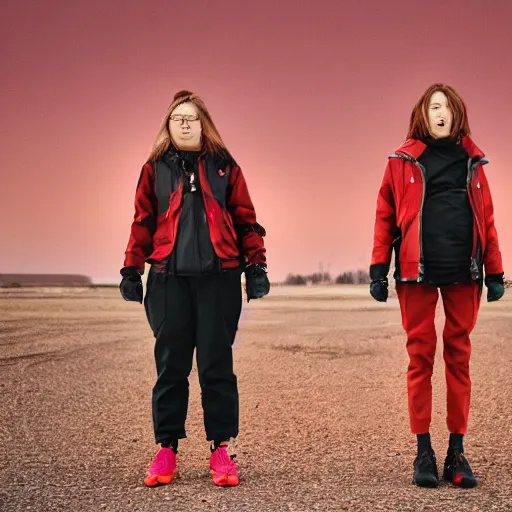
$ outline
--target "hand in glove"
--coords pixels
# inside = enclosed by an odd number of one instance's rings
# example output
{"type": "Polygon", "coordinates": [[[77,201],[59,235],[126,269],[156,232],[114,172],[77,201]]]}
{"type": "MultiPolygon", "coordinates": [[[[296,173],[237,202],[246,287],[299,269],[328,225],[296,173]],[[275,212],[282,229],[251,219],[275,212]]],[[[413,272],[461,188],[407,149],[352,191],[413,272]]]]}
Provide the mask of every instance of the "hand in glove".
{"type": "Polygon", "coordinates": [[[247,302],[248,302],[252,299],[258,299],[268,294],[270,290],[270,283],[268,279],[265,266],[258,264],[251,264],[245,269],[247,302]]]}
{"type": "Polygon", "coordinates": [[[123,267],[120,272],[123,277],[119,287],[122,297],[127,301],[134,301],[142,304],[143,300],[143,288],[141,276],[137,267],[123,267]]]}
{"type": "Polygon", "coordinates": [[[386,302],[388,297],[388,282],[387,278],[383,279],[376,279],[371,281],[370,288],[370,294],[376,301],[381,302],[386,302]]]}
{"type": "Polygon", "coordinates": [[[485,284],[488,288],[487,297],[487,301],[490,302],[496,301],[502,298],[505,292],[504,282],[504,278],[503,274],[495,274],[491,275],[485,275],[485,284]]]}

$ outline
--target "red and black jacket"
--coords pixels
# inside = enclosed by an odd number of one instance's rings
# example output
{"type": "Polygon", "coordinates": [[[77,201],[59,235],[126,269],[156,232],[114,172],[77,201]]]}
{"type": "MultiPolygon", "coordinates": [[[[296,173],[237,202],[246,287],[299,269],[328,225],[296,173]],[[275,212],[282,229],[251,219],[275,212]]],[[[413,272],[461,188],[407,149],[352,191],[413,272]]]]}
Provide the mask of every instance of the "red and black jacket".
{"type": "MultiPolygon", "coordinates": [[[[241,168],[233,160],[214,154],[201,154],[198,163],[198,175],[206,213],[211,241],[222,268],[232,268],[240,266],[241,261],[247,265],[255,263],[266,265],[266,252],[263,241],[264,229],[257,223],[255,211],[241,168]]],[[[125,254],[124,267],[137,267],[143,274],[145,262],[160,263],[166,260],[172,252],[176,241],[177,230],[181,212],[184,184],[182,175],[175,171],[178,161],[177,152],[172,146],[163,156],[155,161],[146,163],[141,170],[135,193],[135,212],[130,235],[125,254]]]]}
{"type": "MultiPolygon", "coordinates": [[[[415,139],[408,139],[389,159],[378,195],[370,273],[372,279],[386,279],[389,270],[393,248],[395,249],[395,278],[399,281],[422,281],[424,276],[422,241],[422,211],[426,187],[425,170],[417,160],[427,147],[423,142],[415,139]]],[[[468,164],[467,185],[468,194],[474,218],[473,241],[471,264],[471,275],[473,280],[482,282],[484,266],[486,275],[503,274],[502,258],[498,242],[498,237],[494,222],[494,213],[491,192],[482,166],[489,162],[484,158],[484,154],[469,137],[463,137],[462,144],[469,156],[468,164]]]]}

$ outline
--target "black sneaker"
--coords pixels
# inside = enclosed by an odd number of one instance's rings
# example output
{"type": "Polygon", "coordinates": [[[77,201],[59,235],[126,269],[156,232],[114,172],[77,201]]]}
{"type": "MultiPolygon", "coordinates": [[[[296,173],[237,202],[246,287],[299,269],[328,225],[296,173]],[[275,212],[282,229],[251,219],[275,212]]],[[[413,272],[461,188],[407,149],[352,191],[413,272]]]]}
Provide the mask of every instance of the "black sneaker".
{"type": "Polygon", "coordinates": [[[439,481],[436,458],[433,450],[426,450],[415,458],[414,462],[413,483],[421,487],[435,488],[439,486],[439,481]]]}
{"type": "Polygon", "coordinates": [[[443,478],[458,487],[467,488],[472,488],[477,485],[477,481],[467,460],[461,452],[449,449],[444,465],[443,478]]]}

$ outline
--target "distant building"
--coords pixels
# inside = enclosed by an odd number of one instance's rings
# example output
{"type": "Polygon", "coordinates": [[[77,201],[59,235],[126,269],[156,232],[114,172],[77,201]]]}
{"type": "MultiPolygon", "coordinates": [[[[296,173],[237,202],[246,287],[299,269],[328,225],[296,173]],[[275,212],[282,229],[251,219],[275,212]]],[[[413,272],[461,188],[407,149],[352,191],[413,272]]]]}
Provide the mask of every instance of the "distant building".
{"type": "Polygon", "coordinates": [[[0,274],[0,287],[44,287],[89,286],[93,285],[90,277],[76,274],[0,274]]]}

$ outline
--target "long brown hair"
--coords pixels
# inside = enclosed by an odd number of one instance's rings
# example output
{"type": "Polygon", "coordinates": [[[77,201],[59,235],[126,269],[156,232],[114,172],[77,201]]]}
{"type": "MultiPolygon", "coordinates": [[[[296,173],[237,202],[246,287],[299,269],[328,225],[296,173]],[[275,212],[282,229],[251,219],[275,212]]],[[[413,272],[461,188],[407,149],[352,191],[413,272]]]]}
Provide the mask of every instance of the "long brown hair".
{"type": "Polygon", "coordinates": [[[199,118],[202,128],[202,151],[205,152],[218,154],[232,158],[225,145],[213,121],[209,112],[201,98],[196,94],[187,90],[181,90],[175,94],[172,101],[167,110],[159,129],[149,156],[147,161],[153,161],[159,158],[167,151],[171,144],[171,138],[169,128],[169,118],[174,109],[179,105],[186,102],[191,102],[197,107],[199,118]]]}
{"type": "Polygon", "coordinates": [[[440,91],[444,93],[448,99],[448,103],[453,115],[453,119],[450,137],[459,139],[465,136],[470,136],[470,131],[466,105],[464,101],[453,87],[440,83],[435,83],[426,90],[415,105],[411,114],[409,129],[407,137],[422,140],[430,135],[428,119],[428,109],[431,97],[435,92],[440,91]]]}

